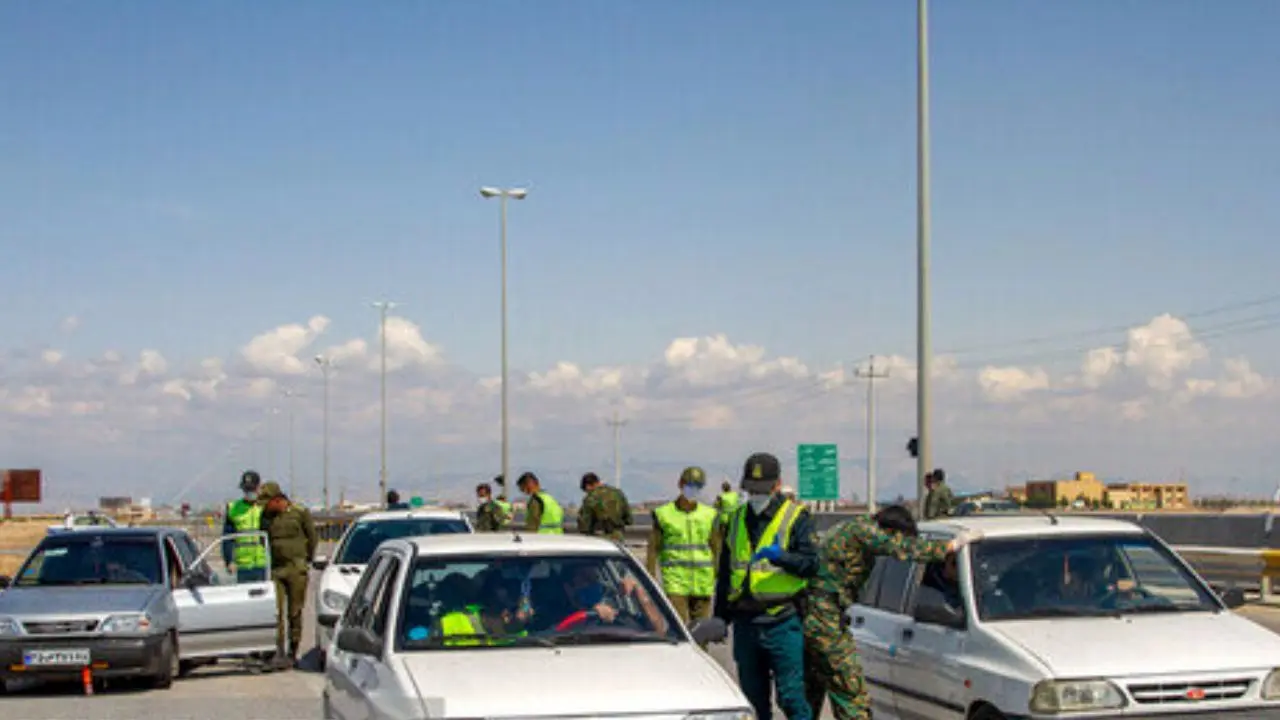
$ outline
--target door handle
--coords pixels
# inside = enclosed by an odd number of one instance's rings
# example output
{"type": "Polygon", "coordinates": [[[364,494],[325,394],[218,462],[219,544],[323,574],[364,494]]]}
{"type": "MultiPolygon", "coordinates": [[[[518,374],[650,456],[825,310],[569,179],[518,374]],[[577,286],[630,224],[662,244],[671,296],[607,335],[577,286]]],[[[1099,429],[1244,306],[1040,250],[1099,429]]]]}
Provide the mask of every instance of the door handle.
{"type": "Polygon", "coordinates": [[[249,597],[260,597],[266,594],[266,589],[258,588],[248,590],[249,597]]]}
{"type": "Polygon", "coordinates": [[[902,631],[902,636],[904,640],[911,640],[914,635],[914,631],[910,628],[904,628],[902,631]]]}

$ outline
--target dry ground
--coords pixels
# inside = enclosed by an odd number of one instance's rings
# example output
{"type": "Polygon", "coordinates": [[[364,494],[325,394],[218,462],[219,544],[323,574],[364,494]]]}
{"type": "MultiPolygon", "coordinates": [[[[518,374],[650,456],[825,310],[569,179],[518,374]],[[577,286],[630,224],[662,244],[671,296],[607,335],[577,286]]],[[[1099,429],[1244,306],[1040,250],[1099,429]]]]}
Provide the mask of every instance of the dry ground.
{"type": "Polygon", "coordinates": [[[11,575],[15,573],[28,552],[34,547],[45,534],[49,523],[39,522],[5,522],[0,525],[0,575],[11,575]]]}

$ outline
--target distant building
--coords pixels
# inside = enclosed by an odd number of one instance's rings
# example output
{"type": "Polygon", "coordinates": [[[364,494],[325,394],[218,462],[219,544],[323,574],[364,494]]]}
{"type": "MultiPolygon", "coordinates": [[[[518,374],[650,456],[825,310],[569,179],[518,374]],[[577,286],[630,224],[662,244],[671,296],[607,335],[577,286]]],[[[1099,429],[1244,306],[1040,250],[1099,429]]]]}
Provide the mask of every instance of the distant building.
{"type": "Polygon", "coordinates": [[[1183,482],[1176,483],[1121,483],[1107,485],[1107,496],[1112,506],[1118,509],[1162,509],[1169,510],[1188,509],[1191,505],[1187,484],[1183,482]]]}
{"type": "Polygon", "coordinates": [[[1021,504],[1025,504],[1027,500],[1027,496],[1026,485],[1021,486],[1010,486],[1005,489],[1005,497],[1010,500],[1021,504]]]}
{"type": "Polygon", "coordinates": [[[1102,505],[1106,495],[1107,487],[1090,472],[1077,472],[1072,479],[1031,481],[1026,484],[1026,502],[1031,505],[1046,507],[1072,506],[1081,503],[1088,505],[1102,505]]]}

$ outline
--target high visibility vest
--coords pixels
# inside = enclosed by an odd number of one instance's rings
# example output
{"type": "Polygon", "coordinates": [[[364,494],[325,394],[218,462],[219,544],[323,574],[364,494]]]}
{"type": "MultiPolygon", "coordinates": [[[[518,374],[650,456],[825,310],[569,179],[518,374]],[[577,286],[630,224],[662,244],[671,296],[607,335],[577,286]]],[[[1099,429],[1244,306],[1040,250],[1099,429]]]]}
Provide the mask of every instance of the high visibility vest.
{"type": "Polygon", "coordinates": [[[448,613],[441,617],[441,633],[447,644],[473,646],[482,644],[482,640],[474,636],[487,634],[478,612],[468,610],[448,613]],[[460,637],[450,640],[450,636],[473,636],[471,637],[460,637]]]}
{"type": "Polygon", "coordinates": [[[513,516],[513,507],[509,502],[499,499],[494,500],[494,501],[503,513],[503,522],[509,522],[513,516]]]}
{"type": "MultiPolygon", "coordinates": [[[[266,551],[261,538],[238,538],[234,540],[233,561],[238,569],[248,570],[266,568],[266,551]]],[[[238,533],[261,531],[262,506],[239,499],[227,505],[227,516],[238,533]]]]}
{"type": "Polygon", "coordinates": [[[670,596],[712,597],[716,580],[710,539],[718,515],[712,507],[699,503],[689,512],[682,511],[673,501],[655,509],[654,514],[662,534],[662,542],[658,560],[664,592],[670,596]]]}
{"type": "Polygon", "coordinates": [[[563,534],[563,521],[564,515],[563,510],[556,500],[546,493],[540,491],[535,495],[542,501],[542,512],[538,534],[563,534]]]}
{"type": "Polygon", "coordinates": [[[728,491],[719,494],[719,510],[718,515],[721,523],[727,525],[736,510],[740,505],[740,498],[737,492],[728,491]]]}
{"type": "Polygon", "coordinates": [[[755,547],[751,547],[746,524],[747,506],[740,506],[736,511],[729,527],[726,548],[732,551],[728,601],[733,602],[743,599],[744,593],[765,605],[770,615],[783,611],[787,601],[795,597],[807,587],[807,581],[791,574],[763,559],[752,563],[752,558],[756,552],[775,543],[777,539],[785,552],[789,546],[791,530],[803,507],[791,500],[784,500],[762,533],[755,547]]]}

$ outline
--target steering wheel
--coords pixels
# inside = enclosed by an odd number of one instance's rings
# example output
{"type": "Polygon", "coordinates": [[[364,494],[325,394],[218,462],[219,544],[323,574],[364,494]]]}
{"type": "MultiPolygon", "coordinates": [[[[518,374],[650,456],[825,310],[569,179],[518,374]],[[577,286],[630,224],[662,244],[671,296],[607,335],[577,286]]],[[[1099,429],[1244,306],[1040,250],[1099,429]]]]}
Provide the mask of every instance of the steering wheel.
{"type": "Polygon", "coordinates": [[[571,630],[592,622],[600,622],[601,619],[598,613],[593,610],[579,610],[569,615],[554,626],[555,631],[559,632],[563,632],[571,630]]]}
{"type": "Polygon", "coordinates": [[[1097,602],[1099,606],[1107,609],[1114,609],[1122,596],[1130,596],[1140,600],[1151,600],[1157,598],[1153,594],[1144,588],[1136,586],[1128,590],[1121,591],[1118,587],[1111,586],[1098,598],[1097,602]]]}

